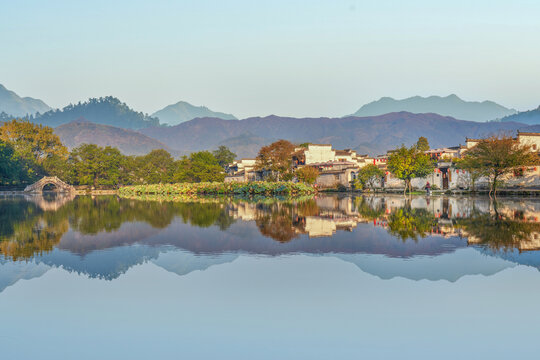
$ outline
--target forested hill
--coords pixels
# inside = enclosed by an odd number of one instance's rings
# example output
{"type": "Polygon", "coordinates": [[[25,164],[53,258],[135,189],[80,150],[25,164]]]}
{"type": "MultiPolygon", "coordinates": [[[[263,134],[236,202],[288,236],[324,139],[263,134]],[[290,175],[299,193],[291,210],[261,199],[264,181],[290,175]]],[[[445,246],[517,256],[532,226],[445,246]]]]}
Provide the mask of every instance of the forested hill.
{"type": "Polygon", "coordinates": [[[32,122],[54,127],[71,122],[80,118],[84,118],[89,121],[98,124],[108,125],[126,129],[139,129],[154,126],[159,126],[159,120],[144,113],[135,111],[115,97],[107,96],[109,97],[92,98],[87,101],[73,105],[71,104],[65,107],[61,110],[52,110],[29,118],[32,122]]]}
{"type": "Polygon", "coordinates": [[[250,157],[256,155],[256,151],[259,147],[277,139],[284,139],[298,143],[306,142],[331,144],[338,149],[350,148],[373,155],[381,154],[402,144],[411,145],[421,136],[427,137],[432,147],[452,146],[465,143],[465,137],[477,137],[488,136],[501,131],[505,132],[512,131],[525,127],[526,125],[510,122],[490,122],[484,123],[458,120],[434,114],[414,114],[406,112],[398,112],[379,116],[367,117],[323,118],[291,118],[274,116],[250,118],[243,120],[224,120],[213,118],[199,118],[171,127],[163,128],[155,127],[139,130],[143,133],[164,143],[168,146],[182,152],[188,152],[215,148],[221,144],[225,144],[241,157],[250,157]]]}

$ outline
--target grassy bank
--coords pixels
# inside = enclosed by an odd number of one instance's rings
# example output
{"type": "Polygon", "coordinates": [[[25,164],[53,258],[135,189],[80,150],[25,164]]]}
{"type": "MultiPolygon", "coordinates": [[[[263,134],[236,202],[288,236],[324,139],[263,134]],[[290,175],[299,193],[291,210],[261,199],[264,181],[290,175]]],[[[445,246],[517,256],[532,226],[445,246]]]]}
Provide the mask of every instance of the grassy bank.
{"type": "Polygon", "coordinates": [[[128,186],[120,188],[118,192],[120,196],[129,197],[145,195],[260,195],[271,196],[278,195],[299,196],[313,194],[318,191],[313,187],[302,183],[282,182],[261,182],[239,183],[219,183],[188,183],[166,184],[142,185],[128,186]]]}

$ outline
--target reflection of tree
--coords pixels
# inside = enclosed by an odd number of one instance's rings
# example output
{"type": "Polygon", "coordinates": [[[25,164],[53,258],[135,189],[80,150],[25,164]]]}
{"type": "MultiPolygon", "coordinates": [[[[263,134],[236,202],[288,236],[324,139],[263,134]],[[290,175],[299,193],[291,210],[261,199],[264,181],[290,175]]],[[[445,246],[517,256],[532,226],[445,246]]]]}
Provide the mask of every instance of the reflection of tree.
{"type": "Polygon", "coordinates": [[[68,229],[68,224],[67,219],[55,217],[50,213],[41,211],[35,204],[21,200],[2,201],[2,211],[0,217],[0,253],[6,257],[14,260],[30,258],[36,254],[40,254],[46,252],[51,251],[68,229]]]}
{"type": "Polygon", "coordinates": [[[272,204],[264,204],[257,207],[256,223],[262,235],[268,236],[282,243],[288,242],[297,236],[293,222],[294,216],[294,204],[278,203],[272,204]]]}
{"type": "Polygon", "coordinates": [[[141,221],[149,224],[155,228],[165,228],[173,221],[174,217],[179,216],[186,222],[198,227],[219,226],[222,230],[226,229],[235,221],[227,212],[222,203],[140,201],[136,200],[121,199],[115,196],[109,196],[87,197],[76,197],[76,198],[60,207],[57,211],[43,211],[34,203],[21,199],[1,201],[2,210],[0,214],[0,253],[12,259],[28,259],[35,255],[50,251],[59,243],[63,235],[70,227],[74,230],[83,234],[97,234],[104,231],[109,232],[118,230],[123,223],[141,221]]]}
{"type": "Polygon", "coordinates": [[[427,236],[437,224],[436,217],[425,209],[412,209],[409,205],[395,210],[388,216],[388,227],[389,231],[392,235],[396,236],[404,241],[410,238],[416,241],[419,236],[423,238],[427,236]]]}
{"type": "Polygon", "coordinates": [[[476,211],[468,218],[458,220],[456,225],[462,229],[469,240],[469,242],[481,245],[494,250],[507,250],[520,249],[527,246],[532,240],[534,236],[540,233],[540,224],[535,222],[529,222],[521,221],[522,215],[518,212],[516,217],[513,219],[508,216],[501,215],[496,209],[493,213],[483,213],[476,211]]]}
{"type": "Polygon", "coordinates": [[[355,198],[355,206],[358,212],[361,216],[367,220],[374,220],[383,217],[385,214],[385,209],[386,209],[384,201],[376,202],[374,197],[369,198],[361,197],[355,198]]]}

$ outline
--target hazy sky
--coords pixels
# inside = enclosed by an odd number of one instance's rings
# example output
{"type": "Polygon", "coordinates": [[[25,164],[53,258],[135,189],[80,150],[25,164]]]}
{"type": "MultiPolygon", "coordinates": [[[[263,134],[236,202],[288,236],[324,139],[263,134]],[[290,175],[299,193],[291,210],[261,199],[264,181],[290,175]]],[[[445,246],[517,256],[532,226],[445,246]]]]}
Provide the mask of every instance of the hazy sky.
{"type": "Polygon", "coordinates": [[[271,114],[297,116],[339,116],[354,112],[364,103],[386,96],[401,98],[416,95],[446,95],[454,93],[467,100],[492,100],[523,111],[540,106],[540,1],[536,0],[415,0],[251,1],[214,1],[204,0],[182,1],[52,1],[18,1],[0,0],[0,83],[22,96],[38,97],[55,108],[92,97],[114,95],[137,110],[151,113],[169,104],[182,100],[242,117],[271,114]]]}

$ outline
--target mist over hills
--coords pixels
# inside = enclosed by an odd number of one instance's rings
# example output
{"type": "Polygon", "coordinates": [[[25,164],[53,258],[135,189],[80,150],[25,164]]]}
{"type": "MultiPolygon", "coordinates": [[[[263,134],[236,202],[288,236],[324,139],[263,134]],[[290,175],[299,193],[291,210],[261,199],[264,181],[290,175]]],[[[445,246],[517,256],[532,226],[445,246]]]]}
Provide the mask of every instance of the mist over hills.
{"type": "Polygon", "coordinates": [[[327,118],[295,118],[274,116],[249,118],[244,120],[225,120],[213,118],[199,118],[168,128],[152,127],[139,130],[144,134],[160,141],[172,148],[184,152],[213,149],[220,144],[227,144],[241,157],[250,157],[255,156],[259,147],[277,139],[284,139],[294,142],[330,143],[337,149],[353,148],[362,153],[377,155],[402,144],[409,145],[417,141],[419,136],[426,136],[432,147],[452,146],[464,143],[466,137],[477,137],[488,136],[501,131],[512,132],[526,126],[512,122],[492,122],[484,123],[460,120],[435,114],[416,114],[405,112],[399,112],[379,116],[365,117],[327,118]]]}
{"type": "Polygon", "coordinates": [[[89,121],[98,124],[108,125],[128,129],[137,129],[159,125],[159,120],[144,113],[135,111],[115,97],[108,96],[99,98],[92,98],[85,102],[80,102],[75,105],[71,104],[61,109],[52,110],[30,118],[32,122],[54,127],[69,123],[82,117],[89,121]]]}
{"type": "Polygon", "coordinates": [[[367,104],[363,106],[351,116],[374,116],[403,111],[414,113],[434,113],[462,120],[479,121],[487,121],[502,118],[516,113],[516,110],[507,108],[492,101],[472,102],[463,100],[456,95],[454,94],[445,97],[435,96],[424,97],[416,96],[400,100],[394,99],[390,97],[384,97],[376,101],[367,104]]]}
{"type": "Polygon", "coordinates": [[[531,125],[540,125],[540,106],[537,108],[532,110],[516,113],[518,114],[511,115],[503,118],[501,121],[506,122],[518,122],[531,125]]]}
{"type": "Polygon", "coordinates": [[[42,113],[51,110],[51,108],[41,100],[29,97],[21,97],[14,92],[7,89],[0,83],[0,111],[15,117],[20,117],[37,113],[38,112],[42,113]]]}
{"type": "Polygon", "coordinates": [[[175,152],[162,143],[145,135],[135,131],[106,125],[92,123],[80,117],[78,120],[57,127],[53,130],[60,138],[61,140],[70,150],[84,143],[90,143],[105,147],[110,146],[118,148],[124,155],[144,155],[155,149],[164,149],[174,154],[175,152]]]}
{"type": "Polygon", "coordinates": [[[208,117],[220,118],[226,120],[236,120],[237,118],[231,114],[228,114],[220,112],[215,112],[204,106],[195,106],[187,102],[182,101],[168,106],[152,114],[152,117],[158,118],[162,124],[175,125],[197,118],[208,117]]]}

